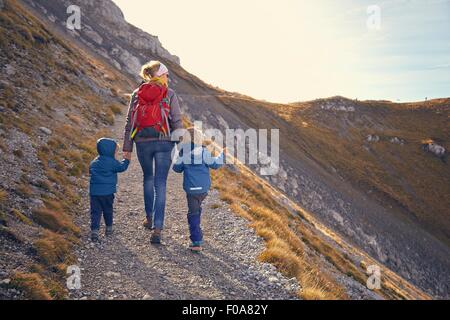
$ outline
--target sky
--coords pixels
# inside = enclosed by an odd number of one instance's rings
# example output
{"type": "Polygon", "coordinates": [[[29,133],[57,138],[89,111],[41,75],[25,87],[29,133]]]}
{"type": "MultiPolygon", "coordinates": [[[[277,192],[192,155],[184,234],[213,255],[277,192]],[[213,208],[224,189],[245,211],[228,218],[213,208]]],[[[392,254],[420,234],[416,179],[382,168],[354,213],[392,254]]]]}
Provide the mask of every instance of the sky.
{"type": "Polygon", "coordinates": [[[433,98],[450,97],[450,0],[314,0],[181,0],[147,1],[113,0],[123,11],[127,21],[149,33],[158,36],[163,46],[181,59],[181,66],[206,82],[229,91],[239,92],[263,100],[283,103],[309,100],[339,95],[362,100],[370,99],[398,101],[419,101],[433,98]]]}

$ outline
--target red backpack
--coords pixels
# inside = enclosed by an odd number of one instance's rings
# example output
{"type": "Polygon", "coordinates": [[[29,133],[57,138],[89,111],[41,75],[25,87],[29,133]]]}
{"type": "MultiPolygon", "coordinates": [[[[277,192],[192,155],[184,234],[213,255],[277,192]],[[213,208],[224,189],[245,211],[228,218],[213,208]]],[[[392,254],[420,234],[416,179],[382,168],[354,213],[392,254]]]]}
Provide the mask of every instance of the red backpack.
{"type": "Polygon", "coordinates": [[[161,136],[170,136],[169,116],[170,112],[170,102],[168,96],[168,90],[166,87],[153,83],[146,83],[140,86],[140,87],[135,95],[134,107],[132,113],[132,139],[144,129],[150,128],[161,136]]]}

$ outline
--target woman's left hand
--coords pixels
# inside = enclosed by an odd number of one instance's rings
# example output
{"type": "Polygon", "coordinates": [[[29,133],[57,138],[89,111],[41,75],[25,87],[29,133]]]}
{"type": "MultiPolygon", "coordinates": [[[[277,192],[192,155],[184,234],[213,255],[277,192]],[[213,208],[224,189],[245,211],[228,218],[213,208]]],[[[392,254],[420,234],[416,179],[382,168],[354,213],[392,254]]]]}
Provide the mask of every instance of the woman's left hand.
{"type": "Polygon", "coordinates": [[[127,160],[131,161],[131,157],[132,153],[130,152],[123,152],[123,158],[127,160]]]}

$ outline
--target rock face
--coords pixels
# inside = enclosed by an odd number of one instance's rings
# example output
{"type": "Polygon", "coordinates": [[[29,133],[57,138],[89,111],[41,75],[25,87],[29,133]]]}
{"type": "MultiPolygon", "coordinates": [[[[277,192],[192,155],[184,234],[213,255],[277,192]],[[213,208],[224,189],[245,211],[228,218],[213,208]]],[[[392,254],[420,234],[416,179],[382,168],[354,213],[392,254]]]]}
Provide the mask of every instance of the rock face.
{"type": "Polygon", "coordinates": [[[369,135],[366,140],[369,142],[378,142],[380,141],[380,137],[376,135],[369,135]]]}
{"type": "Polygon", "coordinates": [[[67,14],[67,8],[72,5],[76,5],[80,8],[81,18],[81,30],[67,31],[67,37],[73,37],[77,39],[97,53],[110,61],[110,63],[118,69],[127,71],[132,76],[137,77],[142,64],[152,59],[161,59],[180,65],[180,58],[171,54],[164,48],[158,38],[143,31],[126,22],[123,14],[119,7],[110,0],[73,0],[47,1],[25,0],[26,3],[38,10],[47,17],[48,20],[60,26],[65,26],[70,14],[67,14]]]}
{"type": "Polygon", "coordinates": [[[350,103],[348,99],[345,99],[340,97],[336,97],[326,101],[321,105],[321,109],[324,110],[334,111],[341,112],[349,112],[351,113],[356,111],[356,110],[355,106],[350,103]]]}
{"type": "Polygon", "coordinates": [[[404,140],[397,137],[394,137],[390,139],[390,142],[394,144],[404,145],[405,143],[405,141],[404,140]]]}
{"type": "Polygon", "coordinates": [[[446,154],[446,149],[442,146],[434,142],[430,142],[423,145],[423,149],[428,152],[440,158],[443,158],[446,154]]]}

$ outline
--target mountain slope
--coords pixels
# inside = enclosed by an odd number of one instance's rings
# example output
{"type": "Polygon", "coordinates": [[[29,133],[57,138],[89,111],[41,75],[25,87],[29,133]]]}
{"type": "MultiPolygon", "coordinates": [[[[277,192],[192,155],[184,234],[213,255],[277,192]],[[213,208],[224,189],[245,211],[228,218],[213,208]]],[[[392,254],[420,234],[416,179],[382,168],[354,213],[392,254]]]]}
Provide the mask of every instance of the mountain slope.
{"type": "Polygon", "coordinates": [[[435,100],[422,103],[410,103],[398,104],[374,101],[356,102],[341,98],[334,98],[295,105],[277,109],[277,113],[298,130],[298,134],[302,142],[302,151],[309,155],[326,170],[333,174],[341,175],[366,193],[371,194],[381,202],[393,207],[393,211],[406,213],[406,216],[424,226],[433,234],[448,244],[450,239],[450,222],[447,211],[450,206],[450,200],[447,196],[450,192],[450,172],[446,160],[446,153],[441,157],[437,157],[430,153],[424,152],[423,145],[431,140],[448,149],[450,130],[448,126],[448,117],[450,109],[450,99],[435,100]],[[343,107],[354,111],[339,111],[338,107],[343,107]]]}
{"type": "MultiPolygon", "coordinates": [[[[437,109],[397,112],[392,121],[402,123],[417,123],[408,129],[399,125],[396,130],[389,126],[379,129],[358,125],[358,120],[341,131],[340,126],[352,117],[385,123],[383,114],[370,115],[358,110],[359,102],[355,107],[352,101],[346,107],[354,107],[356,111],[350,114],[331,110],[301,108],[288,105],[271,104],[242,97],[220,94],[215,97],[202,98],[185,96],[184,102],[193,105],[190,109],[194,117],[209,121],[212,126],[224,129],[224,122],[230,127],[255,128],[280,128],[282,173],[269,181],[306,209],[312,212],[325,224],[410,281],[436,295],[448,296],[449,284],[447,271],[450,266],[448,240],[448,192],[449,170],[445,161],[422,150],[422,140],[431,138],[448,147],[448,132],[445,125],[449,107],[446,101],[437,109]],[[378,135],[383,140],[370,144],[367,139],[368,134],[378,135]],[[404,140],[403,145],[389,141],[395,138],[404,140]],[[207,108],[211,112],[199,111],[197,107],[207,108]],[[298,113],[287,113],[293,109],[298,113]]],[[[404,108],[394,104],[393,109],[404,108]]],[[[333,105],[333,98],[327,101],[333,105]]]]}
{"type": "Polygon", "coordinates": [[[85,174],[90,160],[96,154],[95,141],[98,136],[104,134],[114,121],[115,113],[121,113],[125,101],[119,92],[128,92],[131,87],[127,79],[110,68],[71,46],[57,36],[14,1],[2,1],[0,15],[0,63],[1,67],[0,86],[0,191],[0,274],[1,280],[0,299],[19,298],[23,293],[28,297],[42,299],[63,298],[67,293],[60,279],[75,258],[71,250],[79,241],[81,230],[73,221],[78,213],[78,204],[81,199],[79,191],[86,188],[85,174]]]}
{"type": "MultiPolygon", "coordinates": [[[[448,112],[448,100],[434,102],[440,109],[420,107],[415,110],[403,111],[410,106],[379,102],[356,102],[340,98],[288,105],[271,104],[211,87],[186,71],[178,64],[178,60],[167,53],[155,38],[139,32],[124,21],[123,16],[111,0],[96,1],[96,10],[92,10],[92,1],[70,1],[81,7],[87,21],[79,32],[74,33],[58,27],[64,24],[67,1],[38,1],[26,0],[28,4],[70,41],[74,41],[78,47],[86,47],[97,57],[117,68],[127,77],[135,77],[138,64],[154,58],[160,59],[171,68],[171,83],[181,98],[183,110],[191,119],[202,120],[209,126],[222,129],[231,128],[281,128],[281,173],[268,181],[283,199],[283,193],[290,195],[291,200],[308,211],[317,219],[312,228],[319,238],[323,238],[321,223],[334,231],[338,243],[347,243],[346,248],[359,248],[415,285],[436,297],[447,297],[449,278],[448,217],[446,197],[448,193],[448,168],[445,163],[421,150],[419,140],[431,138],[448,148],[448,136],[443,125],[448,112]],[[404,146],[407,152],[398,152],[397,145],[388,141],[395,137],[405,140],[404,146]],[[420,164],[420,178],[427,182],[422,186],[410,171],[416,168],[415,164],[420,164]],[[370,134],[382,137],[378,144],[369,143],[366,137],[370,134]],[[141,38],[148,39],[153,45],[139,46],[141,38]],[[412,165],[404,168],[399,165],[413,158],[412,165]],[[439,201],[435,204],[430,196],[434,193],[439,201]],[[413,122],[413,127],[401,125],[413,122]],[[392,112],[393,120],[386,119],[392,112]]],[[[357,269],[359,273],[366,271],[356,260],[348,263],[344,270],[357,269]]],[[[391,296],[413,298],[424,297],[414,288],[411,293],[391,296]]],[[[392,279],[399,283],[403,281],[394,274],[392,279]]],[[[231,204],[242,204],[242,199],[237,199],[231,204]]],[[[312,245],[305,240],[307,248],[312,245]]],[[[340,250],[338,244],[333,251],[340,250]]]]}

